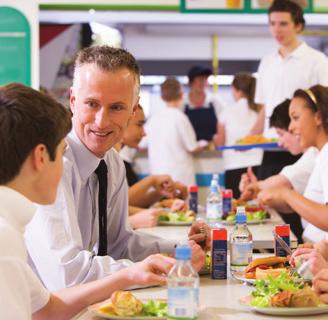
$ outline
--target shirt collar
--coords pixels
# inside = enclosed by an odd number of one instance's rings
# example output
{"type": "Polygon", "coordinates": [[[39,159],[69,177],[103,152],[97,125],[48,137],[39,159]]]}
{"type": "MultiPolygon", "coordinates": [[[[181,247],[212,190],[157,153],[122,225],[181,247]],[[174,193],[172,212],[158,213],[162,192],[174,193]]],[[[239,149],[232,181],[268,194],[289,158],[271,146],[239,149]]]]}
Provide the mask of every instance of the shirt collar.
{"type": "Polygon", "coordinates": [[[4,186],[0,186],[0,200],[1,198],[0,216],[3,217],[7,221],[17,230],[21,233],[24,233],[25,227],[30,221],[33,217],[36,210],[36,207],[30,200],[20,193],[11,188],[4,186]]]}
{"type": "MultiPolygon", "coordinates": [[[[308,46],[305,42],[302,42],[298,47],[289,54],[286,58],[289,58],[293,57],[298,58],[303,56],[307,52],[308,46]]],[[[278,48],[275,54],[281,58],[282,58],[280,54],[279,55],[279,50],[278,48]]]]}
{"type": "Polygon", "coordinates": [[[85,182],[97,168],[101,159],[96,156],[84,145],[78,137],[73,128],[67,137],[68,142],[73,154],[81,179],[85,182]]]}

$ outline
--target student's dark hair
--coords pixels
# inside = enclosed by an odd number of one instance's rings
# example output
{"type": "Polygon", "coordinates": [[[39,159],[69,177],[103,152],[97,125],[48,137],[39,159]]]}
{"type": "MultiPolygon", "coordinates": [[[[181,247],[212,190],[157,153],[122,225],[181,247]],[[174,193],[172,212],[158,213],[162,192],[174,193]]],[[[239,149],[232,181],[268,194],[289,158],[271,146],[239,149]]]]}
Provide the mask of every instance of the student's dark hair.
{"type": "Polygon", "coordinates": [[[44,144],[46,147],[52,162],[56,157],[56,149],[58,145],[71,129],[71,117],[70,112],[52,98],[33,89],[17,83],[13,83],[4,86],[0,86],[0,144],[1,148],[0,157],[0,184],[6,184],[16,177],[25,161],[33,149],[39,144],[44,144]]]}
{"type": "Polygon", "coordinates": [[[181,98],[182,88],[180,82],[175,78],[167,78],[161,85],[161,96],[164,101],[168,102],[175,101],[181,98]]]}
{"type": "Polygon", "coordinates": [[[262,107],[254,102],[256,83],[256,79],[250,73],[246,72],[240,72],[235,75],[233,81],[232,80],[232,85],[234,88],[243,92],[248,102],[249,108],[257,112],[260,111],[261,108],[262,107]]]}
{"type": "Polygon", "coordinates": [[[308,108],[314,113],[318,112],[322,120],[322,124],[324,129],[327,134],[328,132],[328,88],[320,85],[316,85],[304,90],[300,89],[296,90],[293,97],[296,98],[301,98],[305,101],[308,108]]]}
{"type": "Polygon", "coordinates": [[[292,19],[295,24],[296,25],[302,24],[302,30],[304,29],[305,25],[305,21],[302,8],[299,4],[294,1],[290,0],[275,0],[270,7],[269,6],[268,13],[269,15],[274,12],[285,12],[290,13],[292,19]]]}
{"type": "Polygon", "coordinates": [[[80,51],[79,52],[75,61],[75,70],[73,82],[76,77],[76,73],[79,68],[80,67],[87,64],[96,64],[98,68],[104,71],[116,71],[125,68],[132,72],[135,77],[136,82],[139,90],[140,82],[140,70],[136,60],[128,51],[124,49],[111,47],[106,45],[101,46],[94,46],[85,48],[80,51]]]}
{"type": "Polygon", "coordinates": [[[287,131],[290,123],[289,110],[289,106],[291,101],[290,99],[286,99],[286,100],[279,104],[275,107],[269,120],[269,126],[272,127],[283,129],[287,131]]]}

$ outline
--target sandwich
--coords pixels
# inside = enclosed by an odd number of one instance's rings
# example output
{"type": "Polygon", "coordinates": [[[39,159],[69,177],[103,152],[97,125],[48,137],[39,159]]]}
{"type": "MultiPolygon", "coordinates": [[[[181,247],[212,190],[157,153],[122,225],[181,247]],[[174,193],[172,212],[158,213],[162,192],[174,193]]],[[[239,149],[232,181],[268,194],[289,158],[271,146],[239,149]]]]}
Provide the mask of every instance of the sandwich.
{"type": "Polygon", "coordinates": [[[116,291],[112,294],[110,303],[105,304],[99,308],[99,312],[100,311],[107,314],[112,314],[124,317],[129,316],[133,316],[137,315],[141,313],[143,309],[143,303],[134,296],[131,292],[127,291],[116,291]]]}
{"type": "Polygon", "coordinates": [[[288,259],[285,257],[272,256],[268,257],[255,259],[246,267],[245,272],[245,277],[248,279],[255,279],[264,280],[268,279],[269,275],[274,278],[280,275],[284,271],[288,272],[286,265],[288,265],[288,259]]]}

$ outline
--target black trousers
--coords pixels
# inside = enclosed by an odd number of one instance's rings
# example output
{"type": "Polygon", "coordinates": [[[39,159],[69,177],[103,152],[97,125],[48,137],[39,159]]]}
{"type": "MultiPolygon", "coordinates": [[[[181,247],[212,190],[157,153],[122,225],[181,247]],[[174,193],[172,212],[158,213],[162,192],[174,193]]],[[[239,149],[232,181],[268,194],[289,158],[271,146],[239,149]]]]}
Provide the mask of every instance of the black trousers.
{"type": "MultiPolygon", "coordinates": [[[[280,151],[265,151],[264,154],[262,163],[258,170],[258,176],[259,180],[263,180],[271,176],[279,173],[285,166],[290,165],[296,162],[301,156],[294,156],[288,152],[280,151]]],[[[279,213],[285,223],[290,224],[291,229],[297,238],[298,243],[302,243],[302,237],[303,229],[300,216],[295,212],[294,213],[288,214],[279,213]]]]}

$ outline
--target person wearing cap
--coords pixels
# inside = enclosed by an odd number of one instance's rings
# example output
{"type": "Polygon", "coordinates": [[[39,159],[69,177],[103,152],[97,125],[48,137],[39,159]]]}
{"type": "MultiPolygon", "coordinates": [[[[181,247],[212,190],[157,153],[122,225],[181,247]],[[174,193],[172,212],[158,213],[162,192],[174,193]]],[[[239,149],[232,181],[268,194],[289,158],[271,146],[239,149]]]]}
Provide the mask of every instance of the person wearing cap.
{"type": "Polygon", "coordinates": [[[201,140],[212,141],[214,135],[218,133],[219,124],[218,123],[219,114],[222,108],[221,103],[207,92],[206,91],[208,84],[208,77],[212,74],[212,70],[209,68],[201,66],[193,66],[188,73],[190,91],[184,104],[184,111],[191,123],[196,133],[197,140],[201,140]]]}

